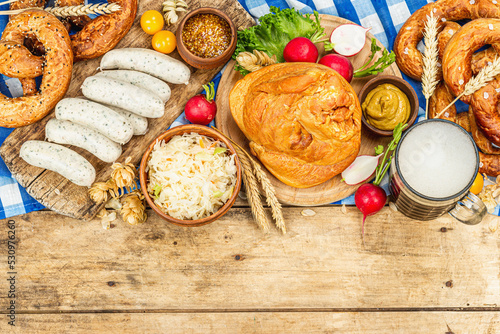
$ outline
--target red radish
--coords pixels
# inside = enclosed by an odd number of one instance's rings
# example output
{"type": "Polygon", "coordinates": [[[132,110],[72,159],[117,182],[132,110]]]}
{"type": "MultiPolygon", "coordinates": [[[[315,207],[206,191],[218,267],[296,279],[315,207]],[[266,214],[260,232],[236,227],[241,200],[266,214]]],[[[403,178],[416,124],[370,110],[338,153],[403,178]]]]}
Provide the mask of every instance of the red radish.
{"type": "Polygon", "coordinates": [[[336,71],[349,82],[352,80],[354,71],[353,67],[349,59],[341,55],[335,54],[328,54],[321,58],[318,63],[330,67],[336,71]]]}
{"type": "Polygon", "coordinates": [[[188,120],[192,123],[196,124],[207,125],[214,119],[217,111],[217,107],[215,102],[213,99],[215,95],[214,84],[215,83],[211,82],[207,85],[202,86],[205,90],[206,95],[200,94],[193,97],[186,103],[185,110],[185,115],[188,120]]]}
{"type": "Polygon", "coordinates": [[[355,194],[355,204],[358,209],[363,213],[363,219],[362,232],[364,236],[364,225],[366,217],[374,214],[380,211],[384,206],[386,204],[387,196],[384,190],[380,186],[368,183],[358,188],[355,194]]]}
{"type": "Polygon", "coordinates": [[[330,37],[330,41],[333,47],[334,51],[341,55],[349,57],[353,56],[360,52],[363,48],[365,44],[366,40],[366,32],[372,28],[365,28],[361,26],[354,24],[343,24],[334,29],[330,37]]]}
{"type": "Polygon", "coordinates": [[[307,38],[303,37],[298,37],[291,40],[285,47],[283,52],[283,56],[286,62],[307,62],[316,63],[318,56],[318,49],[312,41],[307,38]]]}
{"type": "Polygon", "coordinates": [[[365,181],[371,177],[374,174],[379,162],[379,159],[382,154],[376,156],[362,155],[357,157],[350,166],[343,171],[341,175],[346,184],[351,185],[355,185],[365,181]]]}

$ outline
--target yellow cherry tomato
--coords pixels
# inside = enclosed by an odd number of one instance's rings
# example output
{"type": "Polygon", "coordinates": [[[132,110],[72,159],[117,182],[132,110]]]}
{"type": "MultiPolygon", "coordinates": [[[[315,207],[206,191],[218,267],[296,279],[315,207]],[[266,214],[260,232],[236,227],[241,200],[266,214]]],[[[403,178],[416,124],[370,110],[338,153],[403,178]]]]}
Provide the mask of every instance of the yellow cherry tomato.
{"type": "Polygon", "coordinates": [[[147,10],[141,17],[140,23],[143,30],[148,34],[153,35],[159,31],[161,31],[164,25],[164,19],[161,13],[155,10],[147,10]]]}
{"type": "Polygon", "coordinates": [[[469,191],[476,195],[480,193],[482,189],[484,184],[484,180],[482,175],[479,173],[478,173],[469,191]]]}
{"type": "Polygon", "coordinates": [[[158,32],[153,36],[152,41],[152,45],[155,50],[159,52],[167,54],[170,53],[175,50],[176,46],[176,38],[174,34],[170,31],[163,30],[158,32]]]}

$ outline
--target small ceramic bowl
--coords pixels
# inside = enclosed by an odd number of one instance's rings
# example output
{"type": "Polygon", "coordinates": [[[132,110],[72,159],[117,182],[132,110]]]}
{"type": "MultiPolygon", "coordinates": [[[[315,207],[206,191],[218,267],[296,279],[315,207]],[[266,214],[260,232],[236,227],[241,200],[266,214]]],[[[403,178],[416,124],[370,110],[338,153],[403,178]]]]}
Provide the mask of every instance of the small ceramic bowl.
{"type": "Polygon", "coordinates": [[[209,7],[202,7],[188,13],[180,23],[176,32],[177,48],[178,52],[185,62],[194,67],[200,69],[210,69],[218,67],[229,61],[236,47],[237,39],[237,32],[236,27],[230,18],[223,12],[217,9],[209,7]],[[229,24],[231,31],[231,40],[228,48],[223,53],[216,57],[210,58],[205,58],[197,56],[190,52],[185,45],[182,38],[182,33],[188,19],[198,14],[214,14],[222,18],[229,24]]]}
{"type": "Polygon", "coordinates": [[[139,176],[142,193],[143,193],[148,204],[160,217],[169,222],[181,226],[201,226],[213,222],[224,215],[233,205],[237,197],[241,187],[242,173],[241,164],[236,154],[235,162],[237,170],[237,178],[235,187],[233,193],[226,203],[216,212],[210,216],[196,220],[183,220],[172,217],[163,212],[159,207],[157,207],[147,191],[148,175],[146,168],[152,151],[156,143],[163,140],[167,142],[173,137],[177,135],[182,135],[185,133],[197,133],[214,139],[224,143],[232,155],[237,153],[236,152],[230,141],[213,129],[199,125],[189,124],[170,129],[158,136],[149,146],[142,158],[139,171],[139,176]]]}
{"type": "MultiPolygon", "coordinates": [[[[396,86],[408,97],[411,109],[409,118],[407,122],[408,126],[403,131],[411,127],[417,118],[419,106],[418,98],[414,90],[409,83],[408,83],[403,79],[395,76],[387,75],[379,75],[366,83],[358,94],[360,104],[362,104],[369,92],[376,88],[379,85],[388,83],[396,86]]],[[[366,128],[367,128],[373,133],[380,136],[393,136],[393,130],[381,130],[369,124],[366,120],[363,112],[362,118],[362,122],[366,128]]]]}

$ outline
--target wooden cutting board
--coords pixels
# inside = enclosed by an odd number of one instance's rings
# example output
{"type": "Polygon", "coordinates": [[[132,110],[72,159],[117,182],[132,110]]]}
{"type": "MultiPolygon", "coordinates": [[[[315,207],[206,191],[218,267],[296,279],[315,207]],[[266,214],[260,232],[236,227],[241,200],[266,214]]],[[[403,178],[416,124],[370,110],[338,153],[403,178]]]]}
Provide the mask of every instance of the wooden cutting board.
{"type": "MultiPolygon", "coordinates": [[[[21,144],[28,140],[45,140],[45,123],[55,115],[53,111],[46,118],[34,124],[14,130],[0,148],[0,155],[13,175],[28,192],[32,196],[45,206],[59,213],[80,219],[91,219],[104,205],[96,205],[89,197],[87,188],[75,185],[56,173],[36,167],[31,166],[18,156],[21,144]]],[[[149,119],[149,132],[143,136],[134,136],[130,142],[123,147],[123,153],[118,161],[123,162],[127,156],[132,157],[132,162],[137,165],[140,161],[143,153],[152,140],[168,128],[173,121],[183,112],[184,106],[189,98],[202,91],[202,85],[207,83],[221,70],[222,66],[211,70],[199,70],[191,67],[191,77],[188,85],[170,85],[172,92],[171,97],[165,106],[165,115],[158,119],[149,119]]],[[[216,2],[208,0],[188,1],[189,6],[188,10],[193,10],[200,7],[216,7],[225,12],[233,21],[237,28],[246,28],[255,24],[252,18],[236,0],[221,0],[216,2]]],[[[140,17],[147,10],[153,9],[161,11],[161,1],[141,0],[134,24],[129,32],[120,42],[116,48],[134,47],[151,48],[151,37],[143,32],[140,26],[140,17]]],[[[74,97],[82,95],[80,87],[86,77],[96,74],[101,57],[87,61],[78,62],[74,64],[71,84],[65,97],[74,97]]],[[[83,149],[73,147],[74,150],[82,155],[95,167],[97,174],[96,181],[106,181],[110,175],[110,164],[101,161],[83,149]]],[[[164,28],[175,33],[177,25],[164,28]]],[[[171,56],[181,59],[176,50],[171,56]]],[[[180,14],[179,23],[184,14],[180,14]]]]}
{"type": "MultiPolygon", "coordinates": [[[[326,204],[334,202],[344,198],[354,193],[359,186],[349,186],[341,181],[341,176],[339,175],[319,185],[310,188],[300,189],[289,186],[280,181],[269,172],[261,164],[275,188],[278,199],[283,203],[295,205],[309,206],[326,204]]],[[[234,65],[234,61],[230,62],[221,79],[216,99],[218,107],[218,114],[216,118],[216,126],[233,140],[249,151],[248,141],[235,122],[231,114],[229,107],[229,93],[234,84],[243,77],[239,72],[233,70],[234,65]]],[[[386,145],[390,140],[390,138],[377,137],[371,134],[363,126],[362,133],[360,155],[366,154],[373,155],[375,146],[382,144],[386,145]]],[[[371,39],[375,37],[369,32],[366,37],[366,42],[362,51],[356,55],[349,58],[356,69],[362,66],[368,59],[371,53],[370,51],[371,39]]],[[[325,30],[328,37],[336,26],[352,22],[342,18],[328,15],[320,15],[321,23],[325,30]]],[[[352,87],[358,93],[367,81],[373,77],[367,77],[365,78],[354,78],[351,83],[352,87]]],[[[383,74],[392,75],[401,77],[401,74],[396,64],[394,63],[384,70],[383,74]]],[[[320,56],[325,54],[322,44],[317,46],[319,47],[320,56]]],[[[377,41],[378,46],[384,47],[381,43],[377,41]]]]}

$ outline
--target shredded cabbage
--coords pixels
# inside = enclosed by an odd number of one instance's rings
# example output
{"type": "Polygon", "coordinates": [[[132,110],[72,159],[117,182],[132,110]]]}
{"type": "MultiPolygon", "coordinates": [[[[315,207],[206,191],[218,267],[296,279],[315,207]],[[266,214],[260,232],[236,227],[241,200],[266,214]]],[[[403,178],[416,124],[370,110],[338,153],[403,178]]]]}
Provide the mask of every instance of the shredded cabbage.
{"type": "Polygon", "coordinates": [[[236,175],[235,154],[230,155],[224,143],[196,133],[192,133],[172,137],[169,142],[161,141],[156,143],[152,151],[147,166],[149,178],[147,189],[155,204],[164,212],[170,216],[178,219],[191,220],[204,218],[216,212],[231,196],[236,184],[236,175]]]}

